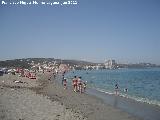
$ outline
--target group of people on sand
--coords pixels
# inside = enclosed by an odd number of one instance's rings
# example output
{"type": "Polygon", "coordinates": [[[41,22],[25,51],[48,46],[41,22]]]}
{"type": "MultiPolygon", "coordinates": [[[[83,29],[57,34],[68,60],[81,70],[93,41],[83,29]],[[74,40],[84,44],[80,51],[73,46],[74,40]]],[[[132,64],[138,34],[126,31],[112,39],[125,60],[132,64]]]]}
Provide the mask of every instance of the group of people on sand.
{"type": "MultiPolygon", "coordinates": [[[[86,91],[87,81],[83,81],[82,78],[82,77],[73,76],[75,77],[72,79],[72,87],[74,92],[84,93],[86,91]]],[[[64,78],[64,73],[62,76],[62,84],[65,90],[66,88],[67,90],[67,80],[68,79],[64,78]]],[[[120,92],[118,83],[116,83],[115,86],[115,95],[118,95],[119,93],[120,92]]],[[[126,88],[125,87],[124,92],[128,92],[128,89],[126,88]]]]}
{"type": "Polygon", "coordinates": [[[85,92],[86,88],[86,83],[84,80],[83,82],[81,77],[74,76],[74,77],[72,81],[73,90],[74,92],[78,92],[82,93],[85,92]]]}
{"type": "MultiPolygon", "coordinates": [[[[80,92],[81,93],[85,92],[86,88],[86,82],[81,79],[83,78],[75,76],[74,77],[72,80],[73,91],[76,92],[80,92]]],[[[67,89],[67,79],[63,77],[65,76],[63,74],[62,80],[62,84],[64,87],[64,89],[67,89]]]]}

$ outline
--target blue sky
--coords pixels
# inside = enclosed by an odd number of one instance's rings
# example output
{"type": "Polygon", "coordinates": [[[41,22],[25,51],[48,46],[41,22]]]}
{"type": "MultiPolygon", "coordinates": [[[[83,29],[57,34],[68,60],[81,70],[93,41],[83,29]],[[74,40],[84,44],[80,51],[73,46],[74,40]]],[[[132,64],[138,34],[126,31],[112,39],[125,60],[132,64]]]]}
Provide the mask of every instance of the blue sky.
{"type": "Polygon", "coordinates": [[[149,62],[153,63],[160,64],[160,53],[159,55],[160,47],[160,0],[79,0],[77,5],[63,6],[50,6],[34,5],[28,6],[18,5],[20,6],[12,5],[0,5],[0,60],[20,58],[37,57],[50,57],[66,59],[75,59],[86,60],[96,62],[102,62],[106,59],[114,59],[120,62],[127,62],[131,63],[144,62],[149,62]]]}

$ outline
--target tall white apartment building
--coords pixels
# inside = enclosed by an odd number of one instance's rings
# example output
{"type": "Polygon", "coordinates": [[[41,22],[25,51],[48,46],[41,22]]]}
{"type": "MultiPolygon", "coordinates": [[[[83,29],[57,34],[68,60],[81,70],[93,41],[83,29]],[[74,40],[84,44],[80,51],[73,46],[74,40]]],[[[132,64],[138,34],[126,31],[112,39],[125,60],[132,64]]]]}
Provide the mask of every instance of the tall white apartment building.
{"type": "Polygon", "coordinates": [[[106,69],[111,69],[115,68],[116,64],[116,61],[111,59],[110,60],[106,60],[104,64],[106,69]]]}

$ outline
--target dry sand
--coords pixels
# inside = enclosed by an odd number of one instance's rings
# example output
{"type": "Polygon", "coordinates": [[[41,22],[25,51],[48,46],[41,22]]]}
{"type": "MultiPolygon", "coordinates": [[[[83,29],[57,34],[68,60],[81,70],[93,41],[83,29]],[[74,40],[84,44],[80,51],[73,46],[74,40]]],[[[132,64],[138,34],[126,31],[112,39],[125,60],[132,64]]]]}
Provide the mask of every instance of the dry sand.
{"type": "Polygon", "coordinates": [[[2,77],[0,77],[0,120],[86,120],[84,119],[91,120],[139,120],[139,119],[129,114],[118,109],[116,109],[111,106],[107,105],[101,100],[93,96],[83,93],[85,94],[76,93],[71,90],[71,88],[64,90],[62,86],[56,81],[52,78],[50,82],[48,79],[49,75],[47,72],[47,74],[43,74],[39,75],[39,79],[37,80],[31,80],[27,78],[20,78],[16,76],[10,75],[6,75],[2,77]],[[13,83],[14,79],[23,81],[23,83],[13,83]]]}
{"type": "MultiPolygon", "coordinates": [[[[5,75],[2,77],[0,77],[0,120],[82,120],[84,119],[82,115],[75,113],[68,109],[63,105],[59,104],[61,103],[57,101],[51,101],[48,97],[43,95],[37,94],[31,89],[35,88],[34,89],[38,87],[40,85],[39,84],[38,80],[31,80],[27,78],[20,78],[16,76],[12,75],[5,75]],[[12,81],[19,80],[24,82],[22,83],[16,83],[12,81]]],[[[43,79],[47,80],[47,79],[44,74],[43,79]]]]}

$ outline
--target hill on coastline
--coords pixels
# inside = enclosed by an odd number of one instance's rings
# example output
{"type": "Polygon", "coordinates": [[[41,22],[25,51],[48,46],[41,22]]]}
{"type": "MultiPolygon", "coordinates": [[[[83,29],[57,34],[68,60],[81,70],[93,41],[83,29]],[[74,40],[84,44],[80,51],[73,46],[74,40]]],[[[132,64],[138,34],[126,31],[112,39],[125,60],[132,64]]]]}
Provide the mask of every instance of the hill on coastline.
{"type": "Polygon", "coordinates": [[[68,64],[72,66],[75,65],[93,65],[97,63],[87,62],[88,61],[73,60],[66,60],[51,58],[24,58],[22,59],[16,59],[10,60],[0,61],[0,67],[5,67],[10,68],[14,67],[27,68],[31,68],[31,63],[34,62],[36,64],[41,63],[39,64],[47,63],[52,62],[50,63],[63,64],[68,64]]]}

